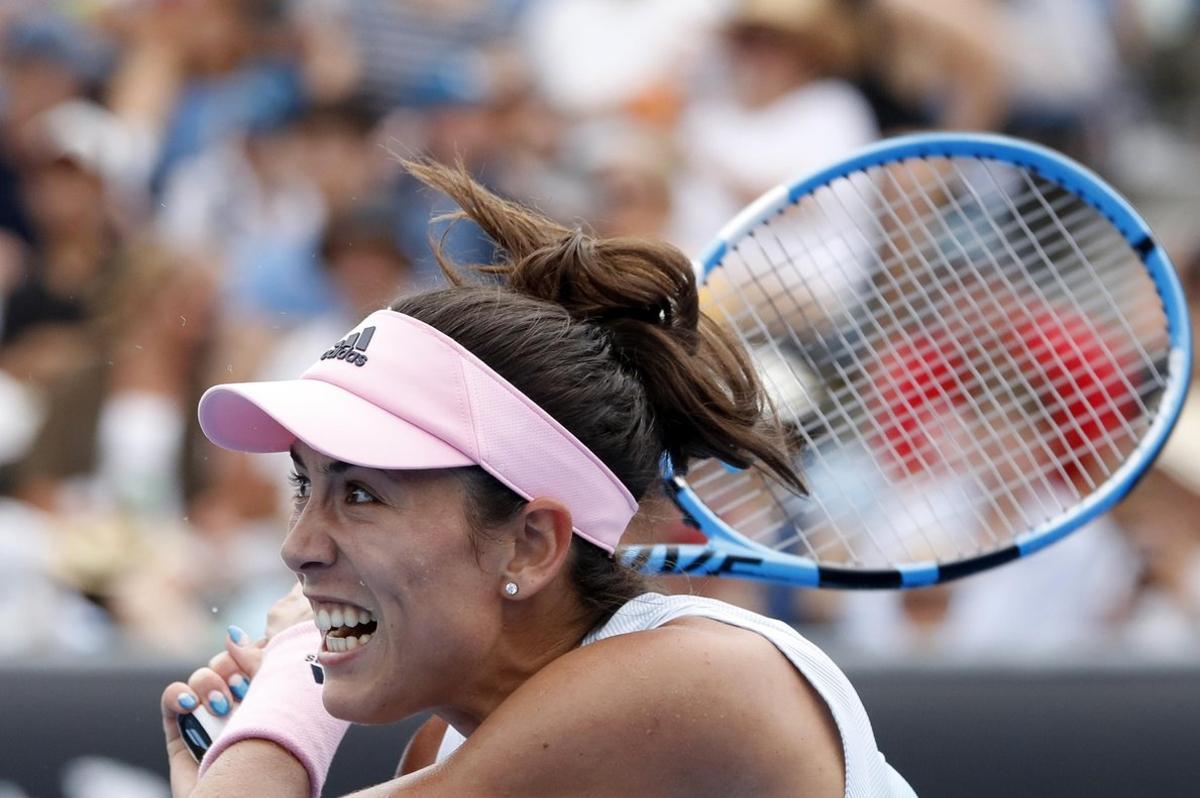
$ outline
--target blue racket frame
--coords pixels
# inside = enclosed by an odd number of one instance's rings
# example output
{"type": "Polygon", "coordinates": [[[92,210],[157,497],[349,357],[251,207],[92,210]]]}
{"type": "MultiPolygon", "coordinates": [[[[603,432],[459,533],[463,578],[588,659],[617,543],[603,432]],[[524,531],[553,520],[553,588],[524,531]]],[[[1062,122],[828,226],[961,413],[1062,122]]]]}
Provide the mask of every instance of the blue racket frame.
{"type": "Polygon", "coordinates": [[[738,214],[720,232],[699,263],[704,281],[720,266],[730,248],[763,220],[837,179],[871,168],[915,158],[961,157],[998,160],[1020,166],[1075,193],[1107,217],[1140,256],[1160,296],[1167,321],[1170,346],[1167,383],[1156,415],[1144,438],[1125,461],[1097,489],[1069,511],[1024,534],[1007,547],[952,563],[922,562],[890,569],[859,569],[821,565],[807,558],[776,552],[738,533],[715,515],[687,485],[686,479],[665,468],[665,487],[687,519],[708,536],[709,544],[629,546],[617,551],[622,562],[646,573],[741,577],[801,587],[864,588],[914,588],[949,581],[1033,554],[1106,512],[1127,495],[1161,452],[1184,404],[1190,380],[1193,345],[1184,294],[1174,267],[1142,217],[1094,172],[1060,154],[1039,145],[999,135],[966,133],[930,133],[897,137],[879,143],[838,164],[769,191],[738,214]]]}

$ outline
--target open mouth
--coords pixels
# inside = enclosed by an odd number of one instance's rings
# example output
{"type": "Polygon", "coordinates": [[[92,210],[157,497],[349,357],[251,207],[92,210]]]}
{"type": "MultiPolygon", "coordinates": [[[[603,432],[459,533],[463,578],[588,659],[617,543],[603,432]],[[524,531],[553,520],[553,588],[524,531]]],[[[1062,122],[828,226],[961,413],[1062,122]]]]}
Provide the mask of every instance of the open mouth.
{"type": "Polygon", "coordinates": [[[314,603],[315,621],[323,636],[323,650],[338,653],[353,650],[368,644],[377,628],[377,621],[372,611],[354,605],[322,602],[314,603]]]}

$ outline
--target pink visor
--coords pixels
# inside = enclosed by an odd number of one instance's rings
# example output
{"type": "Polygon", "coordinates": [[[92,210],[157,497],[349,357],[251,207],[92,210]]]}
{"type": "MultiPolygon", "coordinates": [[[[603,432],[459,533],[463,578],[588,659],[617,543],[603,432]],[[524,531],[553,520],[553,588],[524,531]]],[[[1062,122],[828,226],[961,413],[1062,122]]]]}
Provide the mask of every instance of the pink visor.
{"type": "Polygon", "coordinates": [[[200,400],[199,419],[205,435],[220,447],[245,452],[286,452],[297,439],[329,457],[355,465],[381,469],[432,469],[478,465],[525,499],[550,498],[563,502],[572,514],[575,533],[611,553],[637,509],[637,501],[601,460],[536,404],[454,340],[422,322],[389,309],[373,313],[296,380],[218,385],[209,389],[200,400]]]}

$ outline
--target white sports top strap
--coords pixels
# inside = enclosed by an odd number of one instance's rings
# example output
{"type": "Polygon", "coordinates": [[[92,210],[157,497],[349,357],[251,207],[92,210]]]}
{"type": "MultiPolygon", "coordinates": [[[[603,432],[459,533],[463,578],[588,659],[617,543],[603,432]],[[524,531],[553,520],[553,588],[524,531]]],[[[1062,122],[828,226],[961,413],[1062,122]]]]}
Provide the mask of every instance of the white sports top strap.
{"type": "Polygon", "coordinates": [[[466,739],[464,736],[451,726],[447,726],[437,753],[435,761],[439,763],[442,762],[452,754],[466,739]]]}

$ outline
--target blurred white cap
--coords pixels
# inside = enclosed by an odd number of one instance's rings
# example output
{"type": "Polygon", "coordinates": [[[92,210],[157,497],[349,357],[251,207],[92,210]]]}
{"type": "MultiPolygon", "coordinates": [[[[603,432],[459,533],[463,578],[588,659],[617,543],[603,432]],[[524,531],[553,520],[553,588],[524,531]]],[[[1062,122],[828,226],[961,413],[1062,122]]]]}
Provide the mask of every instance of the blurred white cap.
{"type": "Polygon", "coordinates": [[[80,99],[72,99],[59,104],[41,114],[30,122],[38,146],[51,158],[65,158],[106,181],[122,184],[139,181],[149,173],[154,155],[154,148],[150,136],[127,124],[111,112],[96,103],[80,99]]]}

